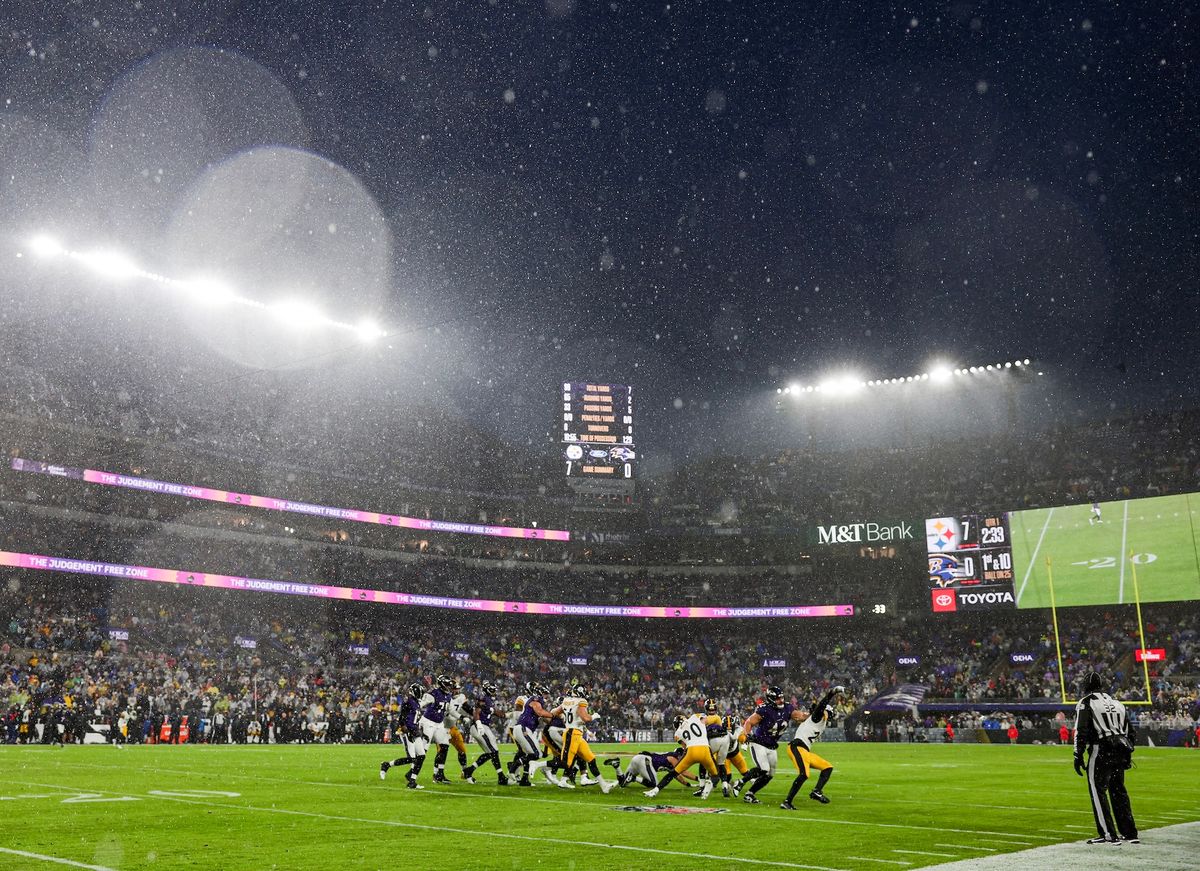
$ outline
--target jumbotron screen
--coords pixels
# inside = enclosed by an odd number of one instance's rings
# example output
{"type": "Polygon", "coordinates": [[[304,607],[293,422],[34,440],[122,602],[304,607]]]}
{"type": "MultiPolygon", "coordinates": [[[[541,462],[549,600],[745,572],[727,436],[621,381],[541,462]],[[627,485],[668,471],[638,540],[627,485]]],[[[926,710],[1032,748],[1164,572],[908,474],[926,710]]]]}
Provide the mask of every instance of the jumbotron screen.
{"type": "Polygon", "coordinates": [[[562,382],[562,431],[563,457],[567,476],[617,480],[634,478],[636,454],[633,414],[632,388],[626,385],[600,384],[589,382],[562,382]]]}
{"type": "Polygon", "coordinates": [[[1200,494],[1193,493],[1015,511],[1003,514],[932,518],[925,520],[931,607],[936,612],[1004,608],[1026,609],[1191,600],[1200,600],[1200,494]]]}

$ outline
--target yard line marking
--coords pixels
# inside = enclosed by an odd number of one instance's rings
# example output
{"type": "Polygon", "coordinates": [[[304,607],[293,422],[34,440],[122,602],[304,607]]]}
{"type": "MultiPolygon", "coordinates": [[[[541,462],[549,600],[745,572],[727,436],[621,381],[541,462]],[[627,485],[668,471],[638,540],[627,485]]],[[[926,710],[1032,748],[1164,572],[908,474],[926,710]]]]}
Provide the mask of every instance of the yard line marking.
{"type": "Polygon", "coordinates": [[[111,867],[83,863],[67,859],[9,848],[0,847],[0,853],[18,856],[23,858],[36,860],[95,871],[116,871],[111,867]]]}
{"type": "Polygon", "coordinates": [[[950,854],[937,852],[902,849],[893,849],[892,853],[917,855],[950,858],[954,858],[956,854],[950,854]]]}
{"type": "Polygon", "coordinates": [[[897,865],[907,867],[913,864],[910,862],[897,860],[877,859],[868,857],[852,856],[847,856],[844,858],[847,858],[858,861],[876,862],[877,863],[897,865]]]}
{"type": "Polygon", "coordinates": [[[1118,558],[1120,562],[1118,604],[1123,603],[1123,594],[1126,565],[1126,540],[1127,532],[1129,503],[1127,499],[1124,503],[1124,508],[1121,547],[1120,553],[1118,558]]]}
{"type": "MultiPolygon", "coordinates": [[[[769,817],[762,814],[728,811],[723,815],[774,822],[805,822],[960,833],[974,835],[992,835],[1004,838],[1015,837],[1003,832],[947,828],[941,827],[806,817],[769,817]]],[[[259,775],[227,773],[218,774],[192,770],[137,766],[135,770],[220,778],[224,780],[235,779],[278,782],[288,784],[361,789],[363,784],[356,782],[346,783],[300,780],[259,775]]],[[[439,788],[425,791],[426,796],[449,796],[557,804],[581,807],[580,802],[574,800],[545,798],[529,795],[501,795],[439,788]]],[[[71,768],[92,767],[111,771],[117,766],[72,763],[71,768]]],[[[399,792],[408,792],[406,787],[380,785],[373,788],[399,792]]],[[[1049,842],[1057,839],[1022,831],[1022,837],[1035,837],[1049,842]]],[[[908,804],[901,800],[867,799],[879,803],[908,804]]],[[[1091,815],[1090,811],[1063,811],[1091,815]]],[[[961,803],[940,803],[964,807],[961,803]]],[[[1016,843],[1031,844],[1027,840],[1016,843]]],[[[123,771],[129,767],[119,766],[123,771]]]]}
{"type": "MultiPolygon", "coordinates": [[[[615,844],[483,830],[328,814],[284,808],[271,808],[162,795],[152,796],[163,801],[233,810],[296,816],[340,822],[364,823],[401,828],[494,838],[545,843],[567,846],[579,846],[725,862],[788,868],[807,869],[811,871],[846,871],[848,870],[807,864],[672,850],[620,844],[615,844]]],[[[95,871],[114,871],[116,870],[61,860],[54,860],[95,871]]],[[[106,790],[109,795],[139,798],[143,796],[106,790]]]]}
{"type": "Polygon", "coordinates": [[[1070,824],[1065,824],[1064,828],[1083,831],[1089,831],[1095,827],[1089,826],[1082,826],[1070,824]]]}
{"type": "Polygon", "coordinates": [[[1037,561],[1037,556],[1041,547],[1050,522],[1051,517],[1054,511],[1053,507],[1048,510],[1042,530],[1029,562],[1027,569],[1020,588],[1017,594],[1017,604],[1019,605],[1022,596],[1030,576],[1037,561]]]}
{"type": "Polygon", "coordinates": [[[972,850],[984,852],[999,852],[996,848],[941,843],[934,843],[933,846],[937,846],[957,849],[960,850],[972,850]]]}
{"type": "MultiPolygon", "coordinates": [[[[1021,845],[1032,846],[1032,842],[1011,838],[1010,840],[1009,836],[1004,836],[1007,840],[998,840],[994,838],[981,838],[981,840],[993,843],[999,843],[1007,845],[1021,845]]],[[[1039,836],[1029,835],[1029,837],[1041,837],[1039,836]]]]}
{"type": "MultiPolygon", "coordinates": [[[[729,811],[723,816],[744,818],[768,822],[801,824],[814,823],[860,827],[869,827],[962,834],[995,836],[984,840],[1013,837],[1005,832],[877,822],[834,819],[815,817],[795,817],[769,816],[762,814],[729,811]]],[[[580,803],[576,800],[540,798],[532,796],[502,795],[442,789],[429,789],[424,791],[424,799],[434,796],[446,796],[559,804],[580,807],[580,803]]],[[[312,785],[362,788],[362,784],[357,783],[341,784],[316,781],[302,781],[277,778],[281,782],[312,785]]],[[[0,782],[7,782],[19,785],[67,789],[59,785],[0,779],[0,782]]],[[[1045,841],[1057,841],[1056,837],[1022,832],[1023,837],[1034,838],[1045,841]]],[[[244,779],[269,779],[250,775],[221,775],[222,777],[244,779]]],[[[397,791],[406,791],[404,787],[377,787],[397,791]]],[[[1013,841],[1020,844],[1031,845],[1031,841],[1013,841]]]]}

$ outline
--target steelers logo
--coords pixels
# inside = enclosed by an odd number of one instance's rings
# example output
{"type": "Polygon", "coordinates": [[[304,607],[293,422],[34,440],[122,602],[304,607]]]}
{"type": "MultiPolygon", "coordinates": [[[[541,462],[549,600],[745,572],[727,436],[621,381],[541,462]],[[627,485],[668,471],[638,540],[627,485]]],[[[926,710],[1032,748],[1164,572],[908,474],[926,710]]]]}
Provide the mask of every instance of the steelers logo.
{"type": "Polygon", "coordinates": [[[578,460],[582,458],[584,454],[584,451],[582,447],[576,444],[567,446],[566,453],[567,458],[573,460],[578,460]]]}

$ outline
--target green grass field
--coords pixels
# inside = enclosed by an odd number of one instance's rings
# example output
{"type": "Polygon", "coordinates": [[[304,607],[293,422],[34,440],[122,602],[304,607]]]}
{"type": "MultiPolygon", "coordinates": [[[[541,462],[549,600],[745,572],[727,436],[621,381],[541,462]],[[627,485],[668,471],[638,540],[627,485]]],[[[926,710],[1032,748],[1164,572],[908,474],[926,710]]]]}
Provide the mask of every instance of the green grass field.
{"type": "MultiPolygon", "coordinates": [[[[407,790],[396,772],[382,783],[377,769],[388,748],[359,746],[135,747],[0,748],[0,868],[55,868],[65,863],[104,869],[376,869],[397,867],[471,869],[652,869],[778,867],[828,869],[913,868],[970,857],[1000,856],[1014,851],[1087,838],[1094,830],[1084,781],[1072,774],[1069,748],[1032,746],[831,744],[822,749],[837,770],[826,791],[834,802],[824,806],[804,798],[795,813],[778,809],[792,775],[786,768],[763,792],[761,807],[715,795],[704,803],[676,785],[652,802],[632,787],[602,797],[594,787],[570,792],[547,786],[501,789],[485,774],[480,784],[407,790]],[[721,809],[720,815],[675,815],[622,812],[617,806],[657,804],[721,809]]],[[[1140,748],[1128,781],[1142,830],[1200,819],[1200,751],[1140,748]]]]}
{"type": "Polygon", "coordinates": [[[1014,512],[1010,517],[1018,608],[1048,608],[1051,604],[1046,563],[1048,557],[1052,562],[1055,599],[1058,607],[1129,603],[1135,602],[1133,567],[1128,555],[1133,552],[1141,602],[1200,600],[1200,541],[1196,540],[1200,525],[1200,493],[1105,503],[1101,504],[1103,524],[1089,525],[1090,504],[1014,512]]]}

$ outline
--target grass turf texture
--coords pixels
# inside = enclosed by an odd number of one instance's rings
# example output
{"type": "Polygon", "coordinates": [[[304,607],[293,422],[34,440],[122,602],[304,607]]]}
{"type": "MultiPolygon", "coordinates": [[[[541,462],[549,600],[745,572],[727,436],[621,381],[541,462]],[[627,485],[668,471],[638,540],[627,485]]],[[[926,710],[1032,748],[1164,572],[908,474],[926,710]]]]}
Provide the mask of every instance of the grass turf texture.
{"type": "MultiPolygon", "coordinates": [[[[594,786],[569,792],[548,786],[499,788],[488,771],[475,786],[459,783],[457,762],[448,765],[453,787],[428,784],[423,791],[405,790],[401,770],[380,781],[378,763],[390,754],[387,746],[135,747],[0,748],[0,847],[121,870],[153,868],[290,869],[301,868],[378,869],[404,865],[466,869],[644,869],[788,867],[839,869],[915,867],[1087,838],[1094,832],[1085,783],[1071,772],[1069,748],[1035,746],[830,744],[821,749],[837,770],[826,791],[834,803],[822,806],[801,793],[796,813],[778,809],[794,773],[789,763],[761,794],[761,807],[714,795],[705,803],[675,784],[650,801],[634,786],[602,797],[594,786]],[[678,816],[616,811],[616,805],[655,805],[724,808],[727,814],[678,816]]],[[[1140,747],[1128,781],[1142,829],[1200,819],[1200,752],[1140,747]]],[[[0,851],[0,869],[65,867],[0,851]]]]}
{"type": "Polygon", "coordinates": [[[1089,525],[1090,504],[1013,512],[1011,519],[1016,586],[1019,608],[1048,608],[1051,604],[1046,559],[1051,558],[1056,606],[1060,607],[1130,603],[1135,601],[1133,573],[1128,554],[1134,552],[1141,602],[1200,600],[1200,494],[1182,494],[1101,504],[1103,523],[1089,525]]]}

